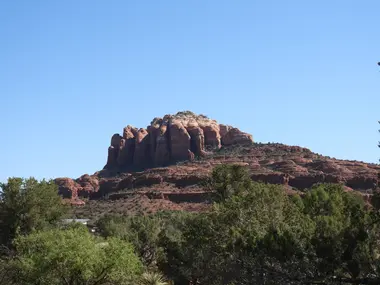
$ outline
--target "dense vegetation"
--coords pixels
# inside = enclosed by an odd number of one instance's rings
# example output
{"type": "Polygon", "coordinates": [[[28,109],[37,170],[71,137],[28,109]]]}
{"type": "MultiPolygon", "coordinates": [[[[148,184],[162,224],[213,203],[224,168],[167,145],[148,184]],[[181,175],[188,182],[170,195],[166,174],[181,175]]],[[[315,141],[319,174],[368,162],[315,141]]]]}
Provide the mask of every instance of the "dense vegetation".
{"type": "Polygon", "coordinates": [[[65,212],[65,207],[60,203],[54,183],[43,181],[12,179],[2,186],[0,206],[0,234],[3,247],[0,269],[0,284],[168,284],[170,279],[175,284],[204,284],[208,285],[257,284],[275,285],[296,284],[380,284],[380,239],[378,199],[376,194],[371,207],[355,192],[344,192],[342,186],[337,184],[323,184],[314,186],[302,195],[287,195],[281,185],[270,185],[253,182],[244,166],[222,165],[214,169],[208,187],[215,191],[213,209],[206,213],[162,212],[150,215],[130,216],[105,216],[96,222],[100,233],[95,236],[79,225],[62,226],[58,222],[65,212]]]}

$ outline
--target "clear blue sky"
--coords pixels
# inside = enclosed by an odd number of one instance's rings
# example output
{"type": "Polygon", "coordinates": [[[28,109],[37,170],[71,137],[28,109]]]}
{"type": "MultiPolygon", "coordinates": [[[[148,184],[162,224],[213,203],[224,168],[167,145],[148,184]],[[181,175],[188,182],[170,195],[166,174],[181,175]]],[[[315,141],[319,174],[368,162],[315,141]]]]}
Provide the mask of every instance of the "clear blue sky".
{"type": "Polygon", "coordinates": [[[53,0],[1,0],[0,5],[0,131],[0,182],[11,176],[50,178],[64,176],[75,177],[101,169],[105,165],[111,135],[129,124],[144,128],[153,117],[184,110],[202,113],[251,133],[257,142],[279,142],[307,147],[315,152],[339,158],[376,162],[380,154],[376,144],[380,138],[377,121],[380,117],[380,70],[376,64],[380,59],[380,0],[317,0],[259,1],[183,0],[141,1],[53,0]]]}

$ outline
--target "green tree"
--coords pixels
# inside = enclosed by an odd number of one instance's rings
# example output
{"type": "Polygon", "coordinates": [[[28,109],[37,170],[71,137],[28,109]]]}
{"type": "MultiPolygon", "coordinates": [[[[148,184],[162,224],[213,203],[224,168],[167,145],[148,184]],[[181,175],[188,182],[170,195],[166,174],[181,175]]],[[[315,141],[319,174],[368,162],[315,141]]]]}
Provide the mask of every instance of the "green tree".
{"type": "MultiPolygon", "coordinates": [[[[278,279],[283,284],[290,280],[300,278],[305,257],[303,250],[310,239],[314,231],[313,223],[304,215],[298,206],[292,202],[280,185],[270,185],[250,182],[241,187],[237,192],[216,205],[210,213],[200,214],[190,219],[183,231],[183,238],[182,249],[177,256],[177,260],[172,259],[171,267],[177,266],[179,275],[194,282],[199,281],[205,284],[261,284],[278,279]]],[[[229,180],[231,176],[227,173],[224,177],[229,180]]],[[[223,185],[222,179],[217,181],[223,185]]]]}
{"type": "Polygon", "coordinates": [[[207,184],[209,190],[215,192],[215,201],[219,202],[223,201],[232,196],[240,193],[248,189],[252,186],[252,181],[249,174],[248,169],[244,167],[239,165],[227,164],[224,164],[217,166],[213,169],[210,180],[207,184]]]}
{"type": "Polygon", "coordinates": [[[100,227],[105,236],[117,236],[134,244],[139,254],[147,265],[154,263],[159,270],[179,285],[193,283],[216,285],[239,284],[243,285],[254,284],[279,285],[288,284],[379,284],[380,266],[379,212],[372,210],[356,192],[347,193],[340,184],[323,184],[314,186],[302,195],[287,195],[283,186],[251,182],[247,168],[234,165],[223,165],[215,168],[207,185],[215,194],[215,202],[210,212],[189,214],[171,213],[164,213],[143,217],[124,217],[105,219],[100,227]]]}
{"type": "Polygon", "coordinates": [[[305,205],[304,212],[315,222],[316,230],[311,242],[313,249],[315,267],[318,272],[319,278],[325,280],[334,276],[341,278],[348,278],[358,283],[361,279],[367,279],[368,284],[372,284],[368,278],[374,278],[373,268],[379,258],[377,253],[379,249],[378,238],[378,227],[374,221],[374,216],[366,206],[363,199],[357,194],[344,192],[342,186],[337,184],[324,184],[313,187],[306,195],[304,201],[305,205]]]}
{"type": "Polygon", "coordinates": [[[13,271],[11,267],[9,266],[8,259],[7,257],[2,257],[4,258],[0,259],[0,284],[5,285],[13,285],[15,284],[12,279],[13,271]]]}
{"type": "Polygon", "coordinates": [[[14,238],[19,234],[27,234],[35,230],[39,230],[51,227],[57,224],[68,209],[62,204],[62,200],[58,194],[58,190],[53,181],[38,181],[33,178],[26,179],[16,178],[9,178],[6,184],[0,184],[1,189],[0,196],[0,243],[9,246],[14,238]]]}
{"type": "Polygon", "coordinates": [[[166,270],[168,260],[168,256],[178,249],[178,246],[181,240],[183,228],[187,225],[187,220],[190,214],[179,212],[160,212],[155,214],[146,216],[118,216],[106,215],[97,222],[97,226],[102,236],[107,237],[113,236],[129,242],[133,245],[135,249],[145,266],[150,269],[159,269],[164,271],[169,274],[166,270]]]}
{"type": "Polygon", "coordinates": [[[130,217],[112,216],[106,215],[97,222],[97,225],[100,230],[101,234],[105,237],[113,236],[129,242],[133,245],[144,264],[146,266],[150,268],[155,267],[158,259],[162,258],[162,250],[159,245],[159,235],[163,226],[162,220],[156,216],[128,216],[130,217]]]}
{"type": "Polygon", "coordinates": [[[176,246],[177,250],[168,252],[170,272],[176,272],[176,279],[209,284],[307,284],[313,283],[330,284],[345,282],[356,284],[378,284],[377,274],[379,249],[379,233],[370,210],[359,195],[344,192],[341,185],[325,184],[316,186],[309,190],[303,198],[297,195],[289,197],[281,185],[270,185],[248,181],[249,175],[241,167],[221,166],[214,169],[210,184],[218,194],[217,202],[211,212],[197,215],[188,220],[182,231],[182,241],[176,246]]]}
{"type": "Polygon", "coordinates": [[[15,246],[17,255],[10,263],[13,269],[15,284],[26,285],[38,284],[41,285],[79,285],[122,284],[135,284],[136,279],[141,273],[142,269],[142,265],[138,258],[134,253],[132,245],[117,238],[111,238],[104,240],[91,235],[85,227],[80,227],[76,226],[68,229],[56,229],[45,231],[36,232],[26,236],[20,236],[15,239],[15,246]]]}

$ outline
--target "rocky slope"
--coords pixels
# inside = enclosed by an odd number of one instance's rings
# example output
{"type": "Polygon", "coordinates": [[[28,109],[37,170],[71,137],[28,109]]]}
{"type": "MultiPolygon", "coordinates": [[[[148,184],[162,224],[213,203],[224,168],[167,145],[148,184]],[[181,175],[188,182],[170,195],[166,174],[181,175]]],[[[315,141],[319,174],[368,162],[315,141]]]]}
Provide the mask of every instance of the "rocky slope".
{"type": "MultiPolygon", "coordinates": [[[[79,197],[90,198],[89,205],[99,208],[99,201],[118,201],[119,205],[140,201],[150,201],[147,205],[155,205],[153,210],[166,209],[203,210],[208,198],[202,186],[216,164],[231,163],[244,165],[249,168],[253,180],[283,185],[288,192],[306,189],[317,183],[327,182],[344,184],[347,190],[356,190],[362,193],[369,193],[377,187],[380,166],[376,164],[368,164],[363,162],[340,160],[316,154],[305,148],[276,144],[258,144],[253,142],[252,136],[230,126],[220,124],[202,115],[198,116],[190,112],[180,112],[175,115],[167,115],[162,118],[155,118],[146,129],[139,129],[129,126],[125,127],[122,135],[116,134],[112,136],[107,161],[104,169],[92,175],[84,175],[77,179],[59,178],[55,180],[63,197],[70,198],[73,204],[85,204],[79,197]]],[[[144,208],[142,211],[151,211],[144,208]]]]}

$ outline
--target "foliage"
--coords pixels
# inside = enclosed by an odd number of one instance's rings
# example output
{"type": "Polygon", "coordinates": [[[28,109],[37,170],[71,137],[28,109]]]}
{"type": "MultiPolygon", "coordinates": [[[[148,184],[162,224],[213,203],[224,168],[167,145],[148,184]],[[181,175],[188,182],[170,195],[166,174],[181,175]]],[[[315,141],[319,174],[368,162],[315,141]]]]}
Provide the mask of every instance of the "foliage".
{"type": "Polygon", "coordinates": [[[53,181],[38,181],[33,178],[26,179],[16,178],[9,178],[6,184],[0,184],[2,190],[0,193],[0,243],[4,245],[10,245],[13,239],[19,234],[27,234],[35,230],[45,229],[56,225],[68,209],[62,204],[62,200],[59,196],[57,187],[53,181]]]}
{"type": "Polygon", "coordinates": [[[9,285],[14,284],[12,277],[14,273],[14,272],[10,265],[8,261],[8,258],[4,257],[3,256],[1,260],[0,258],[0,284],[5,285],[9,285]]]}
{"type": "Polygon", "coordinates": [[[133,216],[129,217],[115,216],[105,216],[98,221],[97,225],[104,237],[114,236],[132,243],[140,257],[146,266],[150,267],[154,267],[157,261],[162,253],[160,248],[158,246],[158,241],[159,235],[162,229],[162,223],[160,220],[150,216],[133,216]]]}
{"type": "Polygon", "coordinates": [[[165,281],[165,279],[162,274],[154,272],[147,272],[141,275],[138,285],[168,285],[169,283],[165,281]]]}
{"type": "Polygon", "coordinates": [[[300,284],[317,282],[323,284],[332,284],[336,282],[351,282],[355,284],[374,284],[378,283],[379,244],[378,240],[379,232],[374,213],[369,210],[360,196],[344,192],[340,185],[325,184],[314,187],[302,198],[298,196],[287,196],[281,186],[254,183],[247,180],[247,173],[238,166],[219,166],[214,171],[210,183],[218,193],[218,202],[210,213],[197,215],[187,220],[187,225],[182,231],[182,240],[168,249],[169,271],[177,275],[172,277],[175,281],[184,280],[209,284],[300,284]]]}
{"type": "Polygon", "coordinates": [[[252,186],[252,181],[246,168],[238,165],[220,165],[215,167],[212,173],[211,179],[208,186],[211,190],[216,192],[215,199],[217,202],[223,201],[232,196],[241,193],[252,186]]]}
{"type": "Polygon", "coordinates": [[[249,173],[244,167],[235,165],[222,165],[215,168],[207,185],[216,194],[214,208],[208,213],[191,214],[167,213],[144,217],[110,218],[103,226],[103,232],[107,235],[116,235],[133,243],[147,266],[151,266],[153,260],[153,265],[177,284],[197,283],[208,284],[304,284],[310,283],[331,284],[342,282],[357,284],[377,284],[379,265],[379,241],[378,214],[367,207],[359,195],[344,192],[341,185],[323,184],[315,186],[302,196],[296,195],[288,196],[281,185],[271,185],[252,182],[249,173]],[[144,258],[147,248],[150,253],[151,259],[144,258]]]}
{"type": "Polygon", "coordinates": [[[280,186],[253,183],[250,187],[243,192],[229,198],[215,207],[214,211],[207,215],[200,215],[185,231],[186,247],[183,256],[190,267],[183,272],[188,278],[197,279],[207,284],[226,284],[233,282],[240,284],[251,284],[255,282],[259,282],[262,274],[257,268],[263,268],[268,264],[263,257],[270,259],[280,258],[284,263],[292,258],[301,251],[302,246],[313,231],[313,227],[308,219],[301,219],[301,212],[288,198],[280,186]],[[256,268],[255,272],[251,271],[256,268]],[[204,274],[205,270],[208,274],[204,274]]]}
{"type": "MultiPolygon", "coordinates": [[[[287,195],[282,185],[272,185],[253,182],[247,169],[236,165],[220,165],[215,168],[207,185],[214,195],[214,205],[208,213],[162,212],[145,216],[105,216],[98,221],[97,225],[103,238],[92,236],[80,226],[72,226],[67,229],[49,229],[49,222],[30,223],[37,226],[27,228],[23,219],[21,224],[27,229],[15,241],[16,256],[0,262],[0,278],[5,275],[16,277],[18,284],[128,284],[167,284],[163,276],[174,281],[175,285],[202,284],[212,285],[251,284],[281,285],[286,284],[380,284],[380,209],[379,195],[372,198],[373,207],[369,207],[358,193],[345,191],[339,184],[322,184],[314,186],[301,195],[287,195]],[[138,277],[144,266],[148,273],[138,277]],[[35,231],[40,228],[46,231],[35,231]],[[134,248],[138,257],[133,253],[134,248]]],[[[8,195],[8,204],[17,205],[8,195]]],[[[39,221],[41,216],[37,215],[33,220],[39,221]]],[[[16,185],[12,189],[21,188],[16,185]]]]}
{"type": "Polygon", "coordinates": [[[325,184],[313,188],[306,196],[304,200],[305,205],[304,212],[313,219],[316,226],[316,230],[311,241],[316,259],[315,265],[320,274],[331,276],[337,274],[344,276],[348,275],[352,278],[367,277],[372,274],[369,262],[378,258],[369,248],[377,247],[375,239],[379,229],[372,222],[370,213],[366,208],[362,198],[354,194],[344,192],[340,185],[329,184],[325,184]],[[373,226],[369,230],[369,225],[373,226]]]}
{"type": "Polygon", "coordinates": [[[97,222],[97,226],[101,234],[105,237],[114,236],[126,241],[132,243],[137,253],[146,267],[153,269],[162,266],[166,263],[167,254],[165,252],[169,242],[177,243],[181,236],[181,229],[185,227],[187,214],[185,213],[160,212],[153,215],[145,216],[116,216],[106,215],[97,222]]]}
{"type": "Polygon", "coordinates": [[[180,111],[175,114],[174,117],[187,116],[192,117],[196,117],[196,114],[191,111],[187,110],[188,111],[180,111]]]}
{"type": "Polygon", "coordinates": [[[117,238],[111,238],[104,240],[97,238],[90,234],[86,227],[76,227],[65,229],[56,229],[40,232],[33,233],[27,236],[21,236],[15,239],[15,246],[17,253],[17,257],[10,262],[13,268],[17,273],[14,277],[18,284],[38,284],[42,285],[63,284],[73,285],[108,284],[113,281],[113,284],[132,284],[142,269],[141,264],[136,255],[134,254],[132,245],[117,238]]]}

